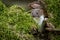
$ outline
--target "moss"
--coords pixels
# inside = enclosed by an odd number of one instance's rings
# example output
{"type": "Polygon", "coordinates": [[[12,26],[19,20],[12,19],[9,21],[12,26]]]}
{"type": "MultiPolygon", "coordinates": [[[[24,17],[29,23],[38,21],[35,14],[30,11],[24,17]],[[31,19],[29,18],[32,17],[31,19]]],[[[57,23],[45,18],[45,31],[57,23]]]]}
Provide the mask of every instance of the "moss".
{"type": "Polygon", "coordinates": [[[1,2],[0,7],[1,5],[0,9],[1,13],[0,18],[0,40],[34,40],[34,39],[33,35],[29,34],[30,29],[32,26],[33,25],[37,26],[37,24],[35,23],[30,15],[30,13],[26,12],[24,8],[20,7],[21,6],[14,5],[9,8],[7,8],[1,1],[0,4],[1,2]]]}

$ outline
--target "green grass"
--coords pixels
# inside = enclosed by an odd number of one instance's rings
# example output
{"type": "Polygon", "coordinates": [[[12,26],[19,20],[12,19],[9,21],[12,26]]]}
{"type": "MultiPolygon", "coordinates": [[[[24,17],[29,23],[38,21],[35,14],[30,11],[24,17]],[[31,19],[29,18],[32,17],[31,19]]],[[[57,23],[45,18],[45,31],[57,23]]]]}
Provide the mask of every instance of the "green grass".
{"type": "Polygon", "coordinates": [[[34,40],[34,38],[32,34],[29,34],[30,31],[33,25],[36,26],[38,25],[35,23],[30,15],[30,13],[26,12],[25,8],[19,7],[21,6],[14,5],[9,8],[7,8],[1,1],[0,4],[0,40],[34,40]]]}
{"type": "MultiPolygon", "coordinates": [[[[47,4],[47,8],[46,8],[48,13],[53,15],[53,16],[49,18],[49,20],[56,28],[60,28],[60,0],[45,0],[46,4],[47,4]],[[53,18],[52,19],[52,17],[53,17],[53,18]]],[[[55,35],[57,36],[54,36],[54,40],[60,40],[60,36],[59,35],[55,35]]]]}
{"type": "Polygon", "coordinates": [[[50,21],[54,23],[53,24],[57,27],[60,27],[60,0],[45,0],[46,4],[47,4],[47,8],[46,8],[48,13],[52,14],[53,16],[53,18],[50,18],[50,21]]]}

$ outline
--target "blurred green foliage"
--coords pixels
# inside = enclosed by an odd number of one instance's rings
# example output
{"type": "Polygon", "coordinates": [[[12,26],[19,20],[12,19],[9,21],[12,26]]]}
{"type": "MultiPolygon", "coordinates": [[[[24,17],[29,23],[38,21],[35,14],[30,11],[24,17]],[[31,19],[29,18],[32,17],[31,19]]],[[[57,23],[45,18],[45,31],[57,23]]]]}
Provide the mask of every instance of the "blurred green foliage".
{"type": "Polygon", "coordinates": [[[20,7],[21,6],[14,5],[9,8],[7,8],[0,0],[0,40],[34,40],[34,39],[33,35],[29,34],[30,28],[31,30],[32,25],[37,26],[30,15],[30,13],[26,12],[24,8],[20,7]]]}
{"type": "Polygon", "coordinates": [[[52,14],[53,16],[53,18],[50,18],[50,20],[56,27],[60,27],[60,0],[45,0],[46,4],[47,4],[47,8],[46,8],[48,13],[52,14]]]}
{"type": "MultiPolygon", "coordinates": [[[[54,25],[56,28],[60,28],[60,0],[45,0],[47,7],[48,8],[46,8],[48,13],[53,15],[53,16],[49,18],[49,20],[53,25],[54,23],[54,25]],[[53,17],[53,18],[52,19],[52,17],[53,17]]],[[[59,35],[55,35],[53,40],[60,40],[60,36],[59,35]]]]}

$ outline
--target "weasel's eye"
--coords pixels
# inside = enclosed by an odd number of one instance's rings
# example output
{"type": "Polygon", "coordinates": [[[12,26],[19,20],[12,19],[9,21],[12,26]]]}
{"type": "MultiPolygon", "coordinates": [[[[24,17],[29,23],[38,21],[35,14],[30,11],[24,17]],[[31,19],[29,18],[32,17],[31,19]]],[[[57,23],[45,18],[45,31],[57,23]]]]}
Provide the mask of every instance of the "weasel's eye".
{"type": "Polygon", "coordinates": [[[38,14],[37,12],[36,14],[38,14]]]}

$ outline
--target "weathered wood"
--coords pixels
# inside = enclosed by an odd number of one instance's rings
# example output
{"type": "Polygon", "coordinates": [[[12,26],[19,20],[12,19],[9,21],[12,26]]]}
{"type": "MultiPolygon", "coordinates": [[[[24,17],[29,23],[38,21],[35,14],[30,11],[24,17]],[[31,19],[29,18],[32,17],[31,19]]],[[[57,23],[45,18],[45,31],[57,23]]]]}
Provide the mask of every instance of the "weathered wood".
{"type": "Polygon", "coordinates": [[[60,29],[55,29],[51,32],[56,35],[60,35],[60,29]]]}
{"type": "Polygon", "coordinates": [[[52,33],[52,34],[59,35],[60,35],[60,29],[52,29],[48,28],[45,30],[47,30],[52,33]],[[49,31],[49,30],[50,30],[51,31],[49,31]]]}

